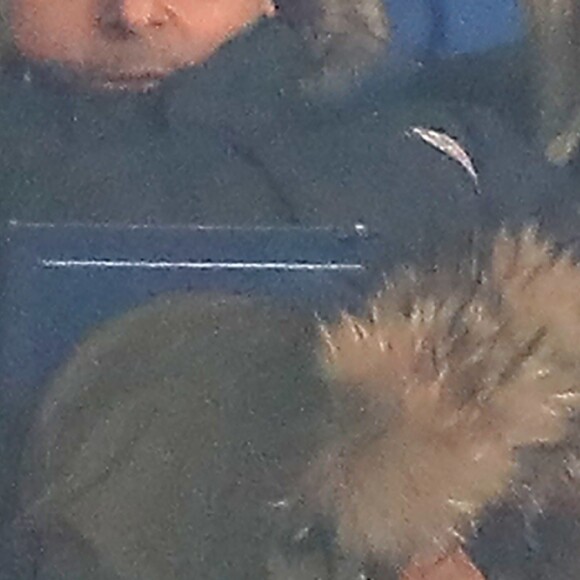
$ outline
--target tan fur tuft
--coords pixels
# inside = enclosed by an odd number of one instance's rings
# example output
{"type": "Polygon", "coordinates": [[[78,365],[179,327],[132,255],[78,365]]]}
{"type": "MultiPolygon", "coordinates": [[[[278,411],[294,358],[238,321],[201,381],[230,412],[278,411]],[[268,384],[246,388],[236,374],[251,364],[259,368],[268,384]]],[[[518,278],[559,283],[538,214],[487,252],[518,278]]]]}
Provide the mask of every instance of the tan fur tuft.
{"type": "Polygon", "coordinates": [[[574,362],[580,352],[580,270],[567,255],[558,256],[551,245],[538,239],[537,231],[530,227],[515,237],[503,232],[495,239],[489,271],[476,281],[467,269],[398,274],[368,306],[365,316],[356,317],[346,314],[333,326],[323,328],[321,353],[340,410],[343,395],[354,394],[366,413],[362,430],[360,420],[342,429],[341,442],[323,451],[322,460],[313,470],[317,497],[321,506],[335,518],[341,547],[365,557],[387,558],[401,563],[418,554],[427,556],[449,550],[462,541],[486,505],[502,500],[519,479],[518,449],[559,444],[565,436],[571,414],[579,403],[580,371],[574,362]]]}
{"type": "Polygon", "coordinates": [[[580,356],[580,270],[567,252],[559,252],[549,243],[539,241],[535,229],[529,228],[518,236],[512,237],[504,235],[497,239],[493,254],[493,277],[506,302],[506,308],[514,320],[514,326],[524,332],[541,328],[545,329],[548,341],[554,350],[554,355],[569,357],[570,364],[576,364],[580,356]]]}

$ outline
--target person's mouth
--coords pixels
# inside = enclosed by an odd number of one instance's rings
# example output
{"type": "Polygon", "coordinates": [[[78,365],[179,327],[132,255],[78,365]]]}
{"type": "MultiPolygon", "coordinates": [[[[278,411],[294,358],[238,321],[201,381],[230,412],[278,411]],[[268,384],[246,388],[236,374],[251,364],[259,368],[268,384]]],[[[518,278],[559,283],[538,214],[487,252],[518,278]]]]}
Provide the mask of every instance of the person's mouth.
{"type": "Polygon", "coordinates": [[[146,92],[155,89],[167,75],[167,71],[155,70],[141,71],[137,73],[123,73],[107,75],[99,75],[93,78],[91,84],[93,88],[104,91],[113,91],[146,92]]]}

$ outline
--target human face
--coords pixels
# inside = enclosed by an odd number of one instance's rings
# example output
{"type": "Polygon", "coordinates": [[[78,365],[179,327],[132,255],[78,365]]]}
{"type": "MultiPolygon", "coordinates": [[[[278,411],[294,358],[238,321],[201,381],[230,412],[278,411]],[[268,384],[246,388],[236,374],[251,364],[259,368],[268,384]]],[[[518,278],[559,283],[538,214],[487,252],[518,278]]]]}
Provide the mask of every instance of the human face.
{"type": "Polygon", "coordinates": [[[35,60],[57,62],[103,88],[146,89],[174,70],[204,62],[226,41],[263,16],[274,14],[273,0],[13,0],[11,15],[12,27],[16,45],[25,56],[35,60]]]}

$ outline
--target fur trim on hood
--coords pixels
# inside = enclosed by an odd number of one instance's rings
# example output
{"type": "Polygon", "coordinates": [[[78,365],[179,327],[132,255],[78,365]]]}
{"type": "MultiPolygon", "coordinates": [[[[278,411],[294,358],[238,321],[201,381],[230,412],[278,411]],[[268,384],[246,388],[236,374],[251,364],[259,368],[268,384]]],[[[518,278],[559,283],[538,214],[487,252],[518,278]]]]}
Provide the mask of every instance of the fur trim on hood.
{"type": "Polygon", "coordinates": [[[340,426],[307,478],[308,488],[322,512],[334,519],[341,548],[364,559],[388,560],[402,566],[417,554],[427,558],[454,550],[471,531],[485,507],[503,501],[517,490],[521,477],[520,450],[555,447],[566,440],[570,421],[579,403],[580,350],[580,270],[566,254],[558,255],[550,244],[539,240],[532,227],[516,237],[502,232],[495,240],[489,266],[476,276],[468,269],[434,270],[425,274],[407,270],[394,276],[379,295],[371,300],[363,317],[344,314],[337,324],[322,327],[321,359],[330,377],[340,426]]]}
{"type": "Polygon", "coordinates": [[[310,78],[304,80],[305,90],[331,94],[344,93],[350,87],[363,79],[376,63],[385,57],[390,38],[389,24],[383,0],[319,0],[315,2],[311,0],[284,0],[279,3],[280,16],[292,25],[302,31],[313,52],[318,65],[317,69],[310,78]]]}

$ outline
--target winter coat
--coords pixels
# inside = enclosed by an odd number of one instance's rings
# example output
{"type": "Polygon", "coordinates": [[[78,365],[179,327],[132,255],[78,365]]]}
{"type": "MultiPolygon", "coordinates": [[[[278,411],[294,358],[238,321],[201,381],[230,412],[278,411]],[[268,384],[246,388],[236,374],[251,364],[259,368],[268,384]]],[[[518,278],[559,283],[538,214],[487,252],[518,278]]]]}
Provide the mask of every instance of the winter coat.
{"type": "Polygon", "coordinates": [[[159,92],[146,95],[95,95],[58,88],[33,70],[29,81],[7,77],[0,85],[0,122],[3,129],[0,144],[0,206],[4,219],[38,222],[191,223],[252,226],[257,225],[351,226],[359,221],[383,235],[390,253],[402,252],[421,243],[427,247],[442,237],[460,236],[475,226],[508,218],[524,220],[541,212],[546,213],[564,196],[562,178],[545,166],[541,152],[514,132],[491,111],[467,105],[429,102],[427,93],[421,102],[392,94],[396,80],[376,81],[343,99],[318,98],[303,87],[313,62],[301,37],[284,25],[269,21],[228,45],[204,66],[174,75],[159,92]],[[460,165],[408,132],[414,126],[441,129],[456,139],[471,154],[479,172],[483,198],[475,196],[472,181],[460,165]]]}
{"type": "MultiPolygon", "coordinates": [[[[520,223],[535,219],[561,224],[573,232],[575,199],[565,175],[547,168],[539,148],[522,140],[494,112],[464,104],[449,105],[395,98],[386,83],[378,80],[345,99],[323,99],[303,89],[311,62],[300,36],[273,21],[232,42],[202,67],[174,75],[159,92],[147,95],[94,95],[58,89],[33,73],[31,80],[8,78],[0,85],[0,185],[2,218],[36,222],[191,223],[250,226],[349,226],[361,222],[383,239],[382,269],[444,246],[462,245],[475,227],[495,229],[503,221],[520,223]],[[412,127],[437,128],[454,137],[470,152],[479,175],[480,195],[462,166],[418,137],[412,127]]],[[[34,426],[22,473],[21,518],[17,523],[32,552],[38,578],[152,578],[258,578],[268,567],[267,540],[278,531],[268,503],[284,495],[286,483],[313,443],[311,425],[324,420],[324,396],[313,363],[313,319],[238,300],[172,296],[105,327],[55,376],[34,426]],[[192,388],[192,376],[202,376],[202,387],[192,388]]],[[[19,577],[31,578],[29,567],[19,577]]]]}

